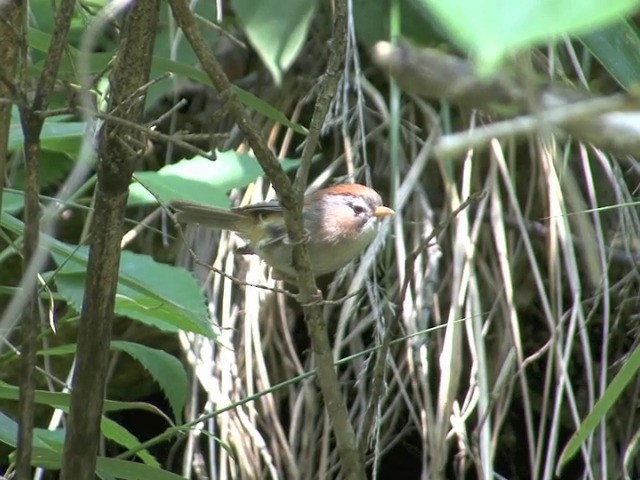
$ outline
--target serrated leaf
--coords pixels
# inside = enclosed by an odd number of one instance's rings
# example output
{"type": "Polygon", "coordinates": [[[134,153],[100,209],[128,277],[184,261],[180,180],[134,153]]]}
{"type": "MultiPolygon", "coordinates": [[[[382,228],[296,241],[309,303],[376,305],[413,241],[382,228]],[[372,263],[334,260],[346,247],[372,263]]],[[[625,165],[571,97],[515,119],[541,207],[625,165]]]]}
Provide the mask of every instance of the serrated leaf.
{"type": "MultiPolygon", "coordinates": [[[[234,188],[244,187],[265,173],[253,155],[231,151],[216,152],[217,159],[215,162],[202,157],[197,157],[164,167],[156,172],[137,172],[134,177],[137,182],[130,185],[128,205],[147,205],[156,203],[155,195],[165,202],[179,199],[195,201],[225,208],[229,206],[229,200],[225,193],[234,188]]],[[[285,170],[289,170],[299,165],[298,160],[282,159],[281,164],[285,170]]]]}
{"type": "Polygon", "coordinates": [[[173,356],[163,351],[151,348],[140,344],[122,341],[112,341],[111,348],[125,352],[141,363],[144,368],[148,371],[164,392],[172,408],[177,423],[182,424],[182,412],[186,401],[188,384],[187,375],[181,362],[173,356]]]}
{"type": "MultiPolygon", "coordinates": [[[[208,320],[208,314],[200,288],[195,278],[185,270],[156,262],[150,257],[124,251],[121,257],[116,304],[116,312],[144,322],[161,329],[174,332],[181,329],[213,338],[214,334],[212,327],[208,320]]],[[[64,266],[61,270],[61,283],[68,287],[65,291],[67,301],[79,311],[81,307],[84,288],[84,280],[88,259],[88,248],[69,245],[48,236],[41,235],[42,248],[47,248],[59,264],[64,266]]],[[[3,211],[0,220],[0,224],[6,229],[16,234],[22,234],[25,226],[22,222],[3,211]]]]}
{"type": "Polygon", "coordinates": [[[244,27],[245,33],[274,78],[275,83],[280,85],[283,73],[291,66],[305,42],[316,5],[316,0],[291,0],[286,3],[286,9],[280,0],[232,0],[232,5],[244,27]]]}
{"type": "MultiPolygon", "coordinates": [[[[142,364],[160,386],[169,400],[173,410],[176,423],[182,423],[182,412],[186,399],[188,382],[186,373],[181,362],[173,356],[161,350],[151,348],[140,344],[121,341],[112,341],[110,347],[115,350],[119,350],[127,353],[142,364]]],[[[68,344],[40,350],[37,355],[50,356],[62,356],[76,354],[76,344],[68,344]]]]}
{"type": "MultiPolygon", "coordinates": [[[[35,461],[36,456],[34,455],[34,464],[40,465],[44,462],[55,465],[58,460],[45,453],[46,450],[61,454],[64,442],[64,429],[59,429],[52,431],[39,428],[34,428],[33,447],[43,450],[38,456],[40,460],[35,461]]],[[[139,447],[140,443],[137,438],[122,426],[106,417],[101,418],[101,430],[105,437],[129,449],[139,447]]],[[[59,408],[68,413],[70,398],[70,393],[44,392],[36,392],[36,403],[44,403],[54,408],[59,408]]],[[[14,448],[17,444],[17,423],[0,411],[0,441],[14,448]]],[[[17,400],[18,388],[0,382],[0,398],[12,397],[11,393],[16,393],[15,398],[10,398],[17,400]]],[[[146,449],[137,452],[137,456],[147,464],[156,467],[160,467],[159,463],[146,449]]],[[[123,402],[111,402],[112,404],[117,403],[125,404],[123,402]]]]}
{"type": "Polygon", "coordinates": [[[583,34],[593,29],[602,27],[616,21],[637,8],[638,0],[612,0],[608,1],[596,0],[523,0],[515,2],[508,0],[415,0],[416,3],[431,11],[441,23],[452,39],[464,50],[468,50],[476,60],[481,73],[489,73],[496,69],[502,59],[508,54],[522,48],[533,46],[542,42],[554,41],[561,35],[572,35],[583,34]]]}
{"type": "MultiPolygon", "coordinates": [[[[124,251],[121,256],[115,308],[116,313],[137,320],[165,331],[175,332],[183,330],[207,336],[211,338],[214,336],[202,294],[195,278],[187,270],[156,262],[150,256],[124,251]]],[[[83,298],[88,251],[88,247],[77,247],[57,242],[57,248],[53,250],[52,255],[57,264],[61,266],[56,274],[55,281],[59,292],[75,310],[81,311],[83,298]]]]}

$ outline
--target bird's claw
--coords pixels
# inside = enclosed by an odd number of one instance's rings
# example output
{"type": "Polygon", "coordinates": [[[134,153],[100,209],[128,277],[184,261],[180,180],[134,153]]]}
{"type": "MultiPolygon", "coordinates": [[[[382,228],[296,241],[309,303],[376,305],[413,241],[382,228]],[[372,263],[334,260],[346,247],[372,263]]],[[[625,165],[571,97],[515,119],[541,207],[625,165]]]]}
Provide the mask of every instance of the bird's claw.
{"type": "Polygon", "coordinates": [[[293,245],[298,245],[306,243],[308,243],[310,239],[310,234],[308,230],[304,228],[303,234],[300,240],[296,241],[292,241],[288,235],[283,241],[286,245],[295,246],[293,245]]]}

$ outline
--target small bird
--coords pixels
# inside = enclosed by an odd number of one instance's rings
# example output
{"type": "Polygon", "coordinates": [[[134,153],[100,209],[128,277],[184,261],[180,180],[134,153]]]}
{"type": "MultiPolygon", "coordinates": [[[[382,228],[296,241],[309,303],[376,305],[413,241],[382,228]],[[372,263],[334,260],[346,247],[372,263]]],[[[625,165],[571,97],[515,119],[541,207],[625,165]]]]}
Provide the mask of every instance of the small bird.
{"type": "MultiPolygon", "coordinates": [[[[316,277],[336,271],[357,257],[376,237],[379,220],[394,214],[393,210],[383,205],[380,195],[370,188],[357,184],[338,184],[309,194],[304,197],[303,214],[304,227],[308,236],[308,246],[312,271],[316,277]]],[[[195,223],[212,228],[234,231],[247,243],[247,248],[242,249],[240,253],[256,253],[266,263],[273,268],[273,278],[293,280],[297,275],[292,265],[292,251],[283,217],[283,208],[276,200],[227,210],[187,201],[173,201],[170,206],[176,211],[176,219],[182,223],[195,223]]]]}

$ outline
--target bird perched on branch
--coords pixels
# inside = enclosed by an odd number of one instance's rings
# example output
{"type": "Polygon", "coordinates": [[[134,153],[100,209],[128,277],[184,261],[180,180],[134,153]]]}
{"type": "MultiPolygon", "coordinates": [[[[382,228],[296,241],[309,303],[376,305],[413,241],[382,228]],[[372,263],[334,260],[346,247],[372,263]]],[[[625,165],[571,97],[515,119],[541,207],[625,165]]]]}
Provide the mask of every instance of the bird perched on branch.
{"type": "MultiPolygon", "coordinates": [[[[312,270],[316,277],[333,272],[341,268],[357,257],[376,237],[379,220],[394,214],[393,210],[383,205],[380,195],[369,187],[357,184],[340,184],[313,192],[305,196],[302,212],[312,270]]],[[[274,270],[274,279],[295,279],[297,275],[292,265],[292,246],[288,238],[282,207],[278,201],[265,202],[227,210],[187,201],[173,201],[170,206],[176,211],[177,221],[184,223],[195,223],[211,228],[235,231],[248,245],[241,253],[255,253],[274,270]]]]}

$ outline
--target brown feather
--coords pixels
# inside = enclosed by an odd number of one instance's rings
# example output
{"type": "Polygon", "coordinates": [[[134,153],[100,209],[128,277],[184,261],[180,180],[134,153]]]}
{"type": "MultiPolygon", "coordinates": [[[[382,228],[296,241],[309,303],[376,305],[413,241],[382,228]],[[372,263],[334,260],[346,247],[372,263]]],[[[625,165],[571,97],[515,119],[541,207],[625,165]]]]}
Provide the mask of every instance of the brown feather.
{"type": "Polygon", "coordinates": [[[243,224],[247,219],[245,216],[232,210],[226,210],[203,204],[186,201],[173,201],[170,206],[176,211],[176,219],[182,223],[197,223],[209,227],[228,230],[237,231],[242,228],[243,224]]]}

